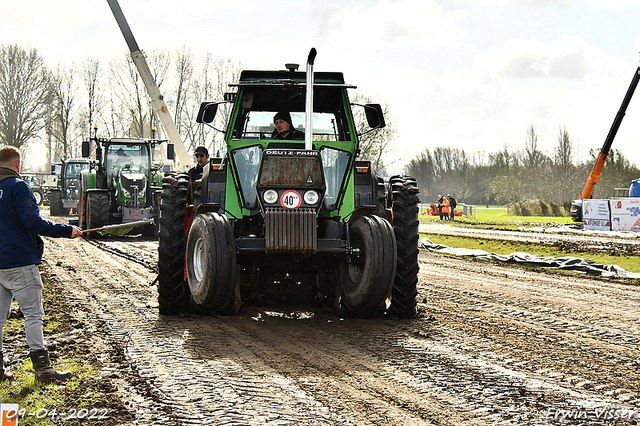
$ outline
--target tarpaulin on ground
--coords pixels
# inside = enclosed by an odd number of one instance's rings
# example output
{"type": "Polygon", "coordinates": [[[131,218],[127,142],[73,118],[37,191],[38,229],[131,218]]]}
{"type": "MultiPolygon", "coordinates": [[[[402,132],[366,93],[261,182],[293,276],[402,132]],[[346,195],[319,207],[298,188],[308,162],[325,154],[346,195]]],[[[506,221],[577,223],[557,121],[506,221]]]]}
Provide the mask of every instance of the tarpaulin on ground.
{"type": "Polygon", "coordinates": [[[592,260],[568,256],[556,257],[548,257],[519,252],[514,253],[507,255],[503,255],[495,253],[490,253],[483,250],[476,249],[456,248],[434,243],[425,237],[420,240],[419,245],[420,248],[442,253],[463,256],[472,256],[478,258],[509,263],[514,263],[534,267],[568,270],[586,273],[597,274],[607,277],[616,277],[623,278],[640,279],[640,273],[629,272],[622,268],[616,265],[611,265],[597,264],[592,260]]]}
{"type": "Polygon", "coordinates": [[[607,231],[583,229],[581,225],[577,224],[571,224],[569,225],[550,227],[517,227],[517,231],[537,232],[546,233],[569,233],[587,235],[594,235],[619,237],[633,239],[640,239],[640,233],[627,231],[607,231]]]}

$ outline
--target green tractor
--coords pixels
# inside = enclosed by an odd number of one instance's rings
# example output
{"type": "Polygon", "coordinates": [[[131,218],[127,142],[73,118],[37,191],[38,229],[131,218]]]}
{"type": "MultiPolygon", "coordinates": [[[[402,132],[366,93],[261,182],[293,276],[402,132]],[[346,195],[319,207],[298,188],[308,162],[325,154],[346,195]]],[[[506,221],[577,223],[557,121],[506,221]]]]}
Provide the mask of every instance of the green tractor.
{"type": "Polygon", "coordinates": [[[52,168],[52,174],[59,170],[56,187],[49,192],[50,216],[68,216],[72,211],[77,213],[79,197],[79,183],[82,170],[89,170],[91,166],[91,160],[84,158],[74,158],[68,159],[64,158],[60,163],[55,164],[52,168]]]}
{"type": "MultiPolygon", "coordinates": [[[[289,71],[243,71],[234,93],[225,94],[225,102],[233,103],[224,139],[229,153],[222,158],[211,158],[200,179],[191,183],[187,174],[169,173],[163,181],[159,222],[159,309],[161,314],[175,314],[187,311],[206,314],[236,314],[242,302],[270,300],[298,303],[322,303],[334,305],[340,315],[367,318],[387,315],[403,318],[415,318],[418,274],[418,190],[415,179],[404,176],[391,177],[386,191],[384,182],[373,174],[369,161],[357,161],[359,141],[347,91],[354,87],[344,83],[342,72],[313,72],[314,48],[309,56],[306,72],[297,72],[297,65],[287,65],[289,71]],[[288,115],[293,126],[286,134],[275,127],[274,117],[288,115]]],[[[364,109],[371,132],[386,125],[379,104],[357,105],[364,109]]],[[[197,123],[212,123],[220,103],[206,102],[201,105],[197,123]]]]}
{"type": "MultiPolygon", "coordinates": [[[[109,225],[144,221],[155,222],[159,214],[159,202],[162,184],[163,166],[162,161],[155,161],[159,156],[157,149],[162,141],[154,139],[128,138],[99,138],[95,136],[82,142],[82,157],[89,157],[92,143],[95,144],[96,160],[94,169],[82,171],[80,180],[79,225],[82,229],[94,229],[109,225]]],[[[143,226],[142,234],[153,237],[157,235],[157,226],[150,223],[143,226]]]]}

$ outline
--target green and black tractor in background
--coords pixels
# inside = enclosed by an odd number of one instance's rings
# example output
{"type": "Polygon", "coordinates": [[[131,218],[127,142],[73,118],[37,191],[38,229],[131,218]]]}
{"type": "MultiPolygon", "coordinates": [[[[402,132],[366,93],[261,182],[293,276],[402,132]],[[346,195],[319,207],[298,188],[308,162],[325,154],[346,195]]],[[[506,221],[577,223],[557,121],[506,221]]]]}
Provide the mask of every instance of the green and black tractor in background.
{"type": "MultiPolygon", "coordinates": [[[[158,148],[163,141],[152,139],[130,138],[99,138],[95,136],[82,142],[82,157],[89,157],[93,147],[95,147],[95,167],[80,174],[79,225],[82,229],[94,229],[108,225],[157,219],[158,215],[163,172],[163,165],[158,148]]],[[[153,223],[143,226],[142,233],[147,236],[157,236],[157,227],[153,223]]]]}
{"type": "Polygon", "coordinates": [[[82,170],[89,170],[91,166],[91,160],[84,158],[74,158],[68,159],[64,158],[60,163],[56,163],[52,168],[52,174],[57,174],[57,186],[49,192],[48,196],[50,208],[50,215],[55,216],[67,216],[73,212],[77,212],[80,192],[79,187],[80,177],[82,170]]]}
{"type": "MultiPolygon", "coordinates": [[[[386,190],[384,182],[373,174],[369,161],[357,161],[359,141],[347,91],[353,87],[345,83],[341,72],[313,72],[314,49],[310,54],[306,73],[289,64],[289,71],[243,71],[235,91],[224,96],[233,105],[224,138],[228,154],[221,158],[211,158],[200,180],[190,184],[187,174],[171,173],[163,181],[159,223],[159,311],[165,315],[187,311],[209,314],[236,314],[243,301],[268,300],[333,304],[340,315],[368,318],[386,314],[404,319],[416,316],[418,260],[418,190],[415,179],[404,176],[391,177],[386,190]],[[281,111],[289,112],[294,127],[292,139],[280,139],[274,130],[274,116],[281,111]]],[[[380,104],[356,105],[364,108],[371,131],[385,126],[380,104]]],[[[212,123],[220,102],[202,103],[197,122],[212,123]]]]}

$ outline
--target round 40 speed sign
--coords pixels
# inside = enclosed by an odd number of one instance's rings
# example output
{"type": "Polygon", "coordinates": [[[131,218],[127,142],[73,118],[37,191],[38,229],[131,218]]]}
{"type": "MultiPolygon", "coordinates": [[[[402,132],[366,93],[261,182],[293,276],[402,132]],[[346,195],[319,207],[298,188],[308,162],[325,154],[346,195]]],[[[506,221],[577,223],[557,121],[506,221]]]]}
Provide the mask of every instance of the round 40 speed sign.
{"type": "Polygon", "coordinates": [[[280,201],[282,206],[289,209],[295,209],[300,207],[302,202],[302,198],[300,194],[294,190],[286,190],[282,195],[280,201]]]}

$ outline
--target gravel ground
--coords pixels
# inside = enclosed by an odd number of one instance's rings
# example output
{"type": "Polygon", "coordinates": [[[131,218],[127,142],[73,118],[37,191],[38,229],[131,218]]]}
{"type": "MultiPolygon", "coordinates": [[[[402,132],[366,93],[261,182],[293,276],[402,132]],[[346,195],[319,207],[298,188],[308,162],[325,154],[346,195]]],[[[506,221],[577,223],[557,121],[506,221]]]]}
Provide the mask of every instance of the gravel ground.
{"type": "Polygon", "coordinates": [[[419,295],[419,317],[414,320],[377,319],[373,320],[339,319],[329,306],[244,306],[236,317],[160,316],[156,306],[157,242],[138,238],[115,238],[98,240],[47,239],[43,273],[56,284],[61,309],[68,313],[69,319],[82,325],[81,343],[92,350],[101,369],[101,377],[116,390],[112,396],[120,402],[111,414],[123,425],[447,425],[638,424],[640,380],[640,304],[640,288],[627,281],[552,273],[425,252],[420,254],[419,295]]]}

